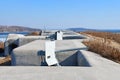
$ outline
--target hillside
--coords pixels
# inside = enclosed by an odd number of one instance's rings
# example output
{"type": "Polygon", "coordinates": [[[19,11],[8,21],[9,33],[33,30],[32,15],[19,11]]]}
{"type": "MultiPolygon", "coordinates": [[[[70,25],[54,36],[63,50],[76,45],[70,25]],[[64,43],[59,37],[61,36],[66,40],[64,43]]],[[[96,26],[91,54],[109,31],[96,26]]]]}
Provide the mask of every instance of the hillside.
{"type": "Polygon", "coordinates": [[[0,25],[0,32],[23,32],[36,31],[41,31],[41,29],[37,29],[31,28],[20,26],[6,26],[0,25]]]}
{"type": "Polygon", "coordinates": [[[71,30],[77,32],[86,31],[90,30],[94,30],[96,29],[92,29],[82,28],[69,28],[66,30],[71,30]]]}

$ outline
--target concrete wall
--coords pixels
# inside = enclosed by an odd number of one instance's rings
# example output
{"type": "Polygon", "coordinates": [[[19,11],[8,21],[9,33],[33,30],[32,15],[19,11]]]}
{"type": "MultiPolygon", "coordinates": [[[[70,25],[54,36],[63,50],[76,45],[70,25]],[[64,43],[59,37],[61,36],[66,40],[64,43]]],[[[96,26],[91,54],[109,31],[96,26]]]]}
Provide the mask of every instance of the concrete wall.
{"type": "MultiPolygon", "coordinates": [[[[46,66],[45,55],[44,57],[45,52],[43,51],[45,51],[44,46],[46,44],[44,44],[46,40],[46,37],[44,36],[26,36],[28,37],[23,37],[19,38],[16,40],[14,40],[18,42],[17,43],[18,48],[14,49],[12,53],[12,64],[12,65],[31,66],[44,66],[42,65],[46,66]],[[42,39],[44,40],[39,40],[42,39]]],[[[87,50],[87,47],[83,44],[82,44],[80,40],[56,40],[56,57],[58,60],[61,66],[78,66],[77,57],[77,50],[87,50]]],[[[11,53],[12,50],[10,46],[5,49],[9,48],[8,49],[8,53],[9,52],[11,53]]]]}
{"type": "MultiPolygon", "coordinates": [[[[11,54],[12,58],[12,65],[15,66],[47,66],[47,64],[45,60],[45,52],[43,51],[37,51],[39,52],[35,51],[30,51],[29,54],[24,51],[19,51],[16,49],[18,48],[14,49],[12,55],[11,54]],[[38,53],[36,55],[32,53],[38,53]]],[[[61,66],[77,66],[78,65],[77,62],[77,55],[76,51],[69,51],[65,52],[62,52],[56,53],[56,58],[61,66]]]]}
{"type": "Polygon", "coordinates": [[[12,50],[15,48],[26,44],[31,42],[35,40],[45,40],[46,37],[44,36],[27,36],[21,37],[17,37],[17,33],[15,36],[16,37],[12,36],[15,38],[10,37],[9,38],[9,34],[8,37],[5,43],[5,55],[4,53],[5,56],[10,55],[12,50]],[[15,46],[16,44],[16,47],[15,46]]]}
{"type": "Polygon", "coordinates": [[[31,42],[37,40],[45,40],[47,38],[44,36],[25,36],[27,37],[19,38],[18,41],[18,46],[21,46],[31,42]]]}
{"type": "MultiPolygon", "coordinates": [[[[77,66],[82,67],[80,66],[89,67],[98,67],[102,66],[101,67],[113,65],[118,65],[118,64],[112,61],[102,57],[99,55],[95,53],[89,51],[81,50],[78,51],[76,50],[72,51],[58,52],[56,52],[56,58],[61,66],[77,66]]],[[[12,56],[12,65],[15,66],[47,66],[47,64],[45,60],[45,53],[44,51],[34,50],[30,50],[29,52],[27,51],[23,51],[20,49],[16,49],[18,48],[14,49],[11,58],[12,56]]]]}
{"type": "Polygon", "coordinates": [[[5,40],[4,46],[5,44],[5,49],[4,47],[5,51],[4,54],[5,56],[10,55],[11,51],[15,48],[14,46],[15,44],[17,48],[18,44],[18,43],[17,39],[10,39],[6,41],[5,40]]]}
{"type": "Polygon", "coordinates": [[[12,59],[11,62],[12,66],[47,66],[47,64],[45,60],[45,56],[44,53],[46,52],[42,51],[30,51],[29,54],[25,51],[20,51],[16,50],[17,49],[13,50],[13,51],[11,55],[12,59]],[[38,54],[33,54],[36,53],[38,54]],[[15,52],[17,51],[17,53],[15,52]],[[16,54],[15,55],[15,53],[16,53],[16,54]]]}
{"type": "MultiPolygon", "coordinates": [[[[31,50],[28,52],[27,50],[27,53],[24,49],[23,51],[19,48],[15,48],[17,49],[14,49],[11,56],[12,58],[12,65],[15,66],[47,66],[47,64],[45,60],[45,52],[43,51],[31,50]]],[[[56,58],[61,66],[77,66],[78,65],[77,60],[77,50],[72,51],[60,52],[54,53],[56,54],[56,58]]]]}
{"type": "Polygon", "coordinates": [[[77,66],[77,52],[76,54],[77,50],[73,50],[75,51],[71,51],[59,52],[56,53],[56,57],[58,60],[60,65],[63,66],[77,66]]]}
{"type": "Polygon", "coordinates": [[[77,62],[78,66],[83,66],[90,67],[91,65],[88,60],[86,56],[84,56],[84,51],[83,53],[80,51],[78,51],[77,54],[77,62]]]}
{"type": "MultiPolygon", "coordinates": [[[[34,41],[33,41],[29,43],[14,49],[12,53],[12,61],[13,65],[21,65],[28,66],[26,65],[35,66],[42,66],[44,63],[44,66],[46,62],[43,60],[45,60],[44,56],[45,54],[44,50],[45,52],[45,44],[46,40],[36,40],[34,41]]],[[[56,54],[56,58],[57,58],[61,66],[75,66],[79,65],[77,63],[77,50],[85,50],[88,48],[82,44],[81,45],[81,41],[75,40],[69,41],[71,40],[59,40],[57,41],[56,42],[56,46],[55,50],[56,54]],[[71,43],[73,44],[70,44],[71,43]]]]}
{"type": "Polygon", "coordinates": [[[69,40],[76,39],[85,39],[87,38],[79,35],[64,35],[63,38],[63,40],[68,40],[71,39],[69,40]]]}
{"type": "Polygon", "coordinates": [[[4,55],[6,56],[10,54],[13,48],[17,47],[18,45],[18,40],[17,42],[18,38],[22,37],[26,37],[24,35],[18,34],[9,34],[5,42],[5,51],[4,55]]]}
{"type": "Polygon", "coordinates": [[[119,67],[119,64],[115,62],[113,62],[113,61],[100,56],[101,55],[96,54],[96,53],[84,50],[79,50],[77,54],[78,56],[77,60],[78,58],[78,66],[83,66],[96,67],[104,67],[102,68],[107,67],[109,67],[107,68],[111,67],[111,64],[113,66],[118,65],[119,67]]]}
{"type": "Polygon", "coordinates": [[[60,65],[63,66],[80,66],[78,67],[82,66],[87,67],[91,67],[92,63],[90,63],[88,57],[84,55],[84,52],[75,50],[71,51],[60,52],[56,53],[56,57],[58,60],[60,65]]]}

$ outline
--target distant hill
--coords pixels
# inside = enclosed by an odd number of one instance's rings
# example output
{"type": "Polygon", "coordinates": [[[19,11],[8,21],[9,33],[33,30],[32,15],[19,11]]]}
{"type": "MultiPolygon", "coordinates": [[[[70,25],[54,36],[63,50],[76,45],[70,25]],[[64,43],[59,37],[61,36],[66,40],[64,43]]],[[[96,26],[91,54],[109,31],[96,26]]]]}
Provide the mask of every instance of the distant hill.
{"type": "Polygon", "coordinates": [[[90,30],[94,30],[96,29],[92,29],[80,28],[69,28],[66,30],[71,30],[77,32],[85,31],[90,30]]]}
{"type": "Polygon", "coordinates": [[[120,33],[120,29],[115,29],[117,30],[113,29],[114,30],[106,29],[101,30],[103,29],[93,29],[81,28],[69,28],[66,30],[71,30],[76,32],[89,31],[89,30],[94,31],[98,31],[107,32],[120,33]]]}
{"type": "Polygon", "coordinates": [[[0,32],[24,32],[37,31],[41,31],[41,29],[37,29],[31,28],[20,26],[6,26],[0,25],[0,32]]]}

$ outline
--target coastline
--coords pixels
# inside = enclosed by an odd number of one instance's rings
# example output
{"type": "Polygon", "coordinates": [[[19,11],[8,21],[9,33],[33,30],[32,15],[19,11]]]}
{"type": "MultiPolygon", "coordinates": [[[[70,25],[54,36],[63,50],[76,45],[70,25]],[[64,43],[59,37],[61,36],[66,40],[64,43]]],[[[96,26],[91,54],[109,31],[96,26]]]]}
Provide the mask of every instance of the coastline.
{"type": "Polygon", "coordinates": [[[5,42],[6,39],[8,35],[9,34],[13,33],[14,34],[21,34],[26,35],[30,33],[31,32],[0,32],[0,42],[5,42]]]}

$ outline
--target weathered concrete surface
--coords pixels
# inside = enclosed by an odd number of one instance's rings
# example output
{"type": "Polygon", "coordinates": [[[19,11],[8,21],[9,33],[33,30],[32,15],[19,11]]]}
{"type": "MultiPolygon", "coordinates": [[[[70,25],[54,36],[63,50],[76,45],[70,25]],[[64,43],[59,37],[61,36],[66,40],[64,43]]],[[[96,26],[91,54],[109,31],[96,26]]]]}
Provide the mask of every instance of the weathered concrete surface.
{"type": "Polygon", "coordinates": [[[56,41],[56,52],[63,51],[76,50],[87,50],[88,49],[83,43],[82,44],[80,40],[64,40],[60,41],[56,41]]]}
{"type": "Polygon", "coordinates": [[[16,45],[17,47],[20,46],[24,45],[35,40],[45,40],[46,37],[44,36],[26,36],[18,34],[9,34],[7,39],[5,43],[5,55],[9,55],[13,49],[12,45],[16,45]]]}
{"type": "Polygon", "coordinates": [[[20,38],[18,40],[18,46],[21,46],[26,44],[35,40],[45,40],[46,38],[46,36],[28,36],[20,38]]]}
{"type": "Polygon", "coordinates": [[[111,65],[110,67],[101,67],[103,66],[97,67],[39,67],[41,66],[35,67],[26,67],[22,66],[18,67],[0,67],[0,79],[3,80],[19,80],[17,79],[26,80],[39,80],[37,79],[44,80],[120,80],[120,70],[119,68],[120,66],[116,66],[116,67],[111,65]]]}
{"type": "Polygon", "coordinates": [[[13,44],[16,45],[18,44],[17,39],[10,39],[6,41],[5,42],[4,46],[5,44],[5,49],[4,47],[5,51],[4,54],[5,56],[10,55],[11,52],[13,48],[12,47],[13,44]]]}
{"type": "Polygon", "coordinates": [[[120,64],[119,64],[108,59],[104,58],[97,54],[93,52],[82,50],[81,50],[77,52],[78,54],[77,55],[78,59],[77,57],[78,61],[78,65],[81,66],[86,66],[97,67],[101,66],[102,67],[111,67],[109,68],[113,67],[117,67],[117,65],[120,69],[120,64]]]}
{"type": "Polygon", "coordinates": [[[20,34],[9,34],[7,38],[7,40],[12,39],[17,39],[21,37],[26,37],[24,35],[20,34]]]}
{"type": "Polygon", "coordinates": [[[68,51],[58,52],[56,53],[56,57],[58,61],[61,66],[78,66],[77,57],[77,50],[72,50],[74,51],[68,51]]]}
{"type": "MultiPolygon", "coordinates": [[[[80,49],[84,50],[87,50],[87,48],[83,43],[82,44],[80,40],[63,40],[65,41],[61,40],[60,41],[56,41],[56,52],[62,51],[75,50],[82,50],[80,49]]],[[[23,51],[30,50],[41,50],[45,51],[45,41],[47,40],[36,40],[32,42],[22,46],[15,49],[14,51],[15,51],[19,50],[17,51],[25,50],[23,51]]]]}
{"type": "MultiPolygon", "coordinates": [[[[21,46],[30,42],[34,41],[35,40],[40,40],[38,39],[43,40],[47,39],[45,38],[50,39],[55,39],[55,31],[49,31],[41,34],[44,34],[41,36],[26,36],[19,34],[9,34],[7,39],[5,43],[5,54],[3,55],[9,55],[13,49],[11,46],[13,44],[15,44],[17,46],[21,46]]],[[[65,40],[75,39],[78,40],[76,39],[82,40],[86,39],[86,36],[81,35],[72,31],[61,31],[64,33],[63,38],[65,40]]]]}
{"type": "Polygon", "coordinates": [[[78,35],[63,35],[63,39],[66,40],[79,39],[86,39],[87,37],[86,36],[78,35]]]}
{"type": "MultiPolygon", "coordinates": [[[[44,55],[45,51],[44,53],[45,49],[45,40],[37,40],[32,42],[17,48],[13,50],[12,57],[12,65],[24,65],[28,66],[37,65],[35,66],[43,65],[45,64],[44,55]]],[[[60,41],[56,41],[56,47],[55,52],[69,51],[74,50],[87,50],[87,48],[83,43],[82,45],[81,41],[77,40],[66,40],[62,41],[64,40],[58,40],[60,41]]]]}
{"type": "MultiPolygon", "coordinates": [[[[62,42],[57,41],[57,42],[60,47],[59,46],[56,50],[56,56],[60,62],[63,66],[59,67],[49,67],[43,66],[45,67],[39,66],[31,66],[27,67],[23,66],[15,67],[17,66],[7,67],[0,67],[0,80],[19,80],[17,79],[26,80],[39,80],[37,79],[44,80],[120,80],[120,64],[118,64],[110,60],[104,58],[100,56],[99,55],[88,51],[80,50],[81,51],[76,53],[78,54],[77,55],[73,55],[77,52],[76,51],[77,50],[69,51],[71,48],[77,49],[79,47],[75,45],[79,45],[78,43],[82,42],[81,41],[80,39],[76,44],[74,42],[70,41],[68,43],[64,42],[60,43],[62,42]],[[75,63],[74,65],[79,65],[79,67],[71,66],[73,67],[62,67],[66,64],[65,60],[69,62],[70,61],[71,63],[75,63]],[[67,58],[71,57],[69,56],[72,55],[71,58],[66,60],[66,58],[67,58]],[[87,62],[90,66],[86,67],[84,66],[87,66],[87,62]],[[58,57],[61,56],[65,56],[61,58],[58,57]],[[77,60],[78,63],[76,63],[76,60],[77,60]],[[61,45],[64,44],[64,46],[61,45]],[[69,48],[67,47],[68,45],[69,47],[69,48]],[[66,51],[67,48],[68,51],[66,51]],[[70,55],[65,55],[68,54],[70,55]],[[64,61],[64,65],[63,63],[64,61]],[[64,52],[61,52],[62,51],[64,52]]],[[[29,62],[30,66],[33,61],[35,64],[33,65],[40,64],[40,59],[44,61],[44,57],[42,53],[44,53],[44,39],[42,43],[41,40],[37,40],[32,42],[15,49],[13,52],[14,52],[15,56],[18,57],[19,60],[23,60],[23,62],[29,61],[29,62]],[[39,54],[37,55],[34,53],[38,53],[39,54]],[[30,59],[34,60],[31,62],[30,59]],[[41,55],[40,58],[38,55],[41,55]],[[29,54],[30,56],[27,55],[29,54]],[[35,57],[37,56],[38,58],[35,57]],[[34,44],[36,45],[33,45],[34,44]],[[29,57],[26,57],[27,56],[29,57]]],[[[22,64],[26,64],[24,63],[19,63],[22,64]]],[[[67,62],[68,66],[70,63],[68,64],[67,62]]],[[[72,65],[74,64],[70,64],[72,65]]]]}
{"type": "Polygon", "coordinates": [[[84,39],[88,39],[88,37],[84,35],[71,31],[62,31],[63,33],[63,40],[67,40],[80,39],[78,40],[84,39]]]}
{"type": "Polygon", "coordinates": [[[12,44],[13,45],[16,45],[16,47],[18,43],[17,39],[22,37],[26,37],[24,35],[18,34],[9,34],[5,42],[5,51],[4,55],[6,56],[10,54],[13,48],[12,44]]]}
{"type": "MultiPolygon", "coordinates": [[[[3,80],[16,80],[20,78],[20,79],[25,80],[30,80],[28,79],[34,80],[32,79],[37,80],[39,79],[44,80],[119,80],[120,78],[119,73],[120,75],[120,64],[114,62],[110,60],[104,58],[100,56],[99,55],[92,52],[81,50],[79,54],[85,55],[84,56],[89,62],[92,66],[90,67],[80,67],[82,66],[76,67],[62,67],[64,66],[56,67],[44,67],[38,66],[34,67],[32,66],[26,67],[22,66],[16,67],[0,67],[1,71],[0,72],[0,79],[3,80]]],[[[81,58],[80,55],[79,58],[81,58]]]]}
{"type": "MultiPolygon", "coordinates": [[[[86,39],[88,37],[75,32],[67,30],[60,30],[61,33],[62,31],[63,35],[62,35],[64,40],[67,40],[70,39],[68,40],[73,39],[86,39]]],[[[56,36],[59,31],[59,30],[53,30],[51,31],[46,31],[42,33],[42,36],[45,36],[52,39],[56,40],[57,37],[56,36]]]]}

